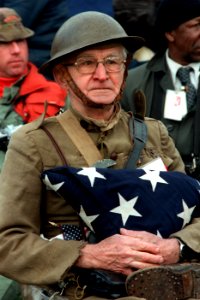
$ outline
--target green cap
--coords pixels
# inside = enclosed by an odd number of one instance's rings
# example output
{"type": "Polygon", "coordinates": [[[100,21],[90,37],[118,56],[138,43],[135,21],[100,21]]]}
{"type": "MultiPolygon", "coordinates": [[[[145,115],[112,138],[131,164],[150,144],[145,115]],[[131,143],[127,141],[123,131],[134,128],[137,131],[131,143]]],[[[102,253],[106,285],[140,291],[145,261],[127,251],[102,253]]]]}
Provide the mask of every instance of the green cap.
{"type": "Polygon", "coordinates": [[[5,8],[0,8],[0,42],[10,42],[16,40],[25,39],[34,35],[34,31],[30,29],[25,27],[22,23],[22,19],[21,18],[14,9],[12,9],[4,7],[5,8]]]}

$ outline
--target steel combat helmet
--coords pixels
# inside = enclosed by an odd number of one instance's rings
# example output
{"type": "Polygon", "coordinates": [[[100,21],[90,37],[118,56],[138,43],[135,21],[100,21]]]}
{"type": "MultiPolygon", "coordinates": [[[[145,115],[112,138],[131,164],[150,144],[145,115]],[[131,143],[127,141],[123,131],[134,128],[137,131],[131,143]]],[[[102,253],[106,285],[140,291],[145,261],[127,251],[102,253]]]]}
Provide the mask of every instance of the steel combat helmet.
{"type": "Polygon", "coordinates": [[[144,45],[144,41],[141,37],[135,36],[128,36],[123,28],[115,19],[110,16],[106,14],[95,11],[86,11],[73,16],[66,21],[60,28],[56,34],[53,41],[51,51],[51,59],[44,63],[40,70],[41,72],[51,70],[53,65],[64,56],[71,54],[76,51],[81,50],[90,46],[98,45],[106,43],[114,42],[122,44],[131,54],[144,45]]]}

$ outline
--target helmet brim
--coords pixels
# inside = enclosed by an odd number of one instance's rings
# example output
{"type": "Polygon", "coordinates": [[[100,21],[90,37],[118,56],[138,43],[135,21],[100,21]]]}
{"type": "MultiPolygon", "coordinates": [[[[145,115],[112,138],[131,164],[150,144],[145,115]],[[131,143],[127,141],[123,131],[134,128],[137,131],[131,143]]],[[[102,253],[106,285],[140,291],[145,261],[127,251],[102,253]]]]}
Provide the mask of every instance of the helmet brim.
{"type": "Polygon", "coordinates": [[[119,37],[99,42],[89,43],[87,46],[87,43],[82,47],[77,50],[76,46],[75,48],[72,47],[56,53],[55,55],[52,55],[52,57],[40,67],[39,71],[44,74],[48,74],[51,75],[53,67],[60,62],[63,58],[76,52],[79,51],[79,52],[86,49],[91,47],[115,43],[120,44],[126,48],[129,53],[133,53],[137,50],[143,46],[144,46],[145,42],[143,38],[138,36],[126,36],[124,37],[119,37]]]}

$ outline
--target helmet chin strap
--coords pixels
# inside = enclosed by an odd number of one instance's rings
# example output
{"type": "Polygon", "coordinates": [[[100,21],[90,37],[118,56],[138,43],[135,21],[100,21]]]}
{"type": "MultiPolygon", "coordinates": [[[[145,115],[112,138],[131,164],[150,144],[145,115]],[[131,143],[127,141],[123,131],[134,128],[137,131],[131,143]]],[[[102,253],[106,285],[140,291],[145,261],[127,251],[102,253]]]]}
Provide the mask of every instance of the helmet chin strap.
{"type": "Polygon", "coordinates": [[[130,60],[129,54],[126,61],[124,76],[124,78],[119,93],[113,101],[112,103],[108,104],[95,103],[80,90],[72,78],[70,74],[66,68],[65,71],[65,78],[69,87],[72,89],[75,95],[81,100],[83,104],[87,106],[87,107],[96,108],[102,109],[106,107],[111,106],[117,102],[118,102],[121,100],[123,91],[125,86],[125,80],[127,76],[128,72],[128,67],[130,60]]]}

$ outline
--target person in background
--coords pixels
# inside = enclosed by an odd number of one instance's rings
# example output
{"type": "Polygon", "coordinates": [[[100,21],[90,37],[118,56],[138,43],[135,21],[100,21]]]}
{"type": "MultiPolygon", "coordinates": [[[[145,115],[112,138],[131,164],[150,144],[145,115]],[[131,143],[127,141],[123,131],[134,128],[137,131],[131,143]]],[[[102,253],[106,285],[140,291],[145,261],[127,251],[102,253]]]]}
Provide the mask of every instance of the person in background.
{"type": "Polygon", "coordinates": [[[136,51],[133,55],[133,60],[129,68],[133,68],[145,62],[150,60],[154,55],[156,50],[155,31],[155,24],[156,10],[160,0],[128,0],[124,1],[118,0],[113,0],[113,4],[114,18],[120,23],[127,33],[129,35],[137,35],[143,37],[145,40],[145,45],[136,51]]]}
{"type": "Polygon", "coordinates": [[[6,7],[14,9],[20,16],[24,25],[29,28],[35,32],[28,40],[29,51],[30,61],[34,64],[39,68],[44,62],[50,58],[50,54],[51,44],[55,34],[58,29],[67,18],[69,17],[68,0],[44,0],[40,1],[28,0],[0,0],[0,7],[6,7]]]}
{"type": "MultiPolygon", "coordinates": [[[[50,187],[46,187],[42,179],[43,172],[63,165],[80,169],[86,173],[91,170],[91,182],[97,175],[96,165],[102,168],[109,167],[113,172],[127,167],[130,154],[136,148],[137,138],[132,129],[134,117],[121,109],[120,102],[132,53],[143,45],[143,39],[136,36],[128,36],[120,24],[112,17],[103,13],[91,11],[77,14],[66,21],[57,32],[53,41],[50,60],[42,65],[40,72],[54,74],[56,81],[69,92],[70,108],[57,116],[45,119],[41,117],[37,120],[23,126],[12,135],[9,143],[0,183],[0,255],[1,259],[0,274],[22,283],[29,298],[33,300],[32,287],[39,290],[40,299],[110,299],[110,294],[101,298],[100,293],[105,292],[100,287],[98,293],[98,280],[92,286],[97,288],[96,293],[90,294],[80,283],[77,269],[102,269],[116,274],[121,273],[125,276],[132,274],[134,269],[141,269],[161,265],[172,264],[172,276],[180,259],[181,247],[189,249],[195,257],[199,255],[200,223],[198,218],[191,220],[191,225],[182,227],[182,221],[178,231],[166,239],[146,231],[137,231],[122,229],[116,234],[94,243],[89,243],[78,214],[71,206],[70,199],[61,197],[50,187]],[[65,240],[63,228],[65,228],[65,240]]],[[[136,165],[129,168],[141,167],[159,157],[169,171],[179,171],[184,177],[184,164],[165,127],[160,121],[153,119],[145,119],[141,109],[140,114],[141,122],[147,130],[144,146],[136,157],[136,165]]],[[[182,276],[190,274],[187,268],[182,272],[178,282],[183,293],[182,276]]],[[[124,292],[124,299],[135,300],[139,297],[124,292]]],[[[191,257],[187,254],[184,258],[190,261],[191,257]]],[[[196,273],[192,279],[196,284],[196,273]]],[[[168,293],[168,286],[163,289],[168,293]]],[[[89,216],[91,223],[93,216],[89,216]]]]}
{"type": "Polygon", "coordinates": [[[195,178],[200,179],[200,128],[199,124],[200,108],[199,80],[200,70],[200,0],[162,0],[158,8],[156,20],[158,50],[155,56],[147,63],[129,72],[122,101],[122,107],[126,110],[130,110],[134,111],[134,92],[140,89],[145,93],[147,100],[146,115],[163,121],[175,142],[175,144],[180,153],[185,164],[187,173],[195,178]]]}
{"type": "Polygon", "coordinates": [[[29,54],[27,42],[27,39],[34,35],[34,32],[22,24],[20,16],[13,9],[2,7],[4,8],[0,8],[0,63],[0,170],[1,170],[7,146],[8,139],[13,131],[19,126],[23,124],[28,123],[38,118],[44,111],[44,105],[46,101],[48,105],[46,112],[46,117],[48,117],[56,114],[65,106],[66,90],[62,89],[57,83],[47,80],[43,75],[38,72],[38,68],[31,62],[29,60],[29,54]]]}

